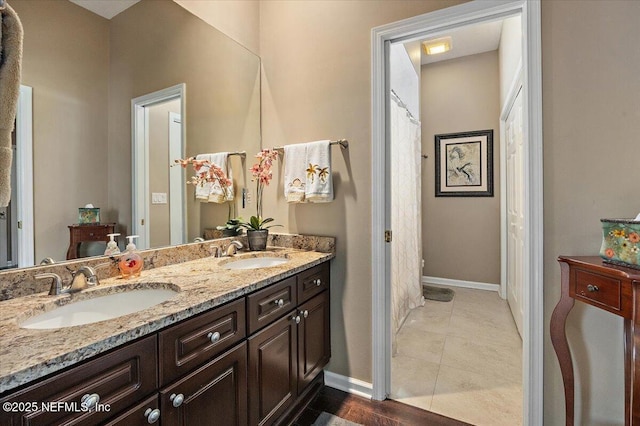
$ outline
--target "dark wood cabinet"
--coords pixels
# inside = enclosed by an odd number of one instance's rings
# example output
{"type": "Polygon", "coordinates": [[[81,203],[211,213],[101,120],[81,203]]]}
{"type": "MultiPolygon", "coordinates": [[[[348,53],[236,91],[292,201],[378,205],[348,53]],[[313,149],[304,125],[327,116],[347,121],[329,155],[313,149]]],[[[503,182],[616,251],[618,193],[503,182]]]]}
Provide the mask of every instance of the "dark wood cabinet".
{"type": "Polygon", "coordinates": [[[81,242],[100,242],[98,241],[108,242],[110,237],[106,236],[115,232],[116,223],[110,223],[108,224],[76,224],[68,226],[70,233],[70,241],[66,257],[67,260],[78,258],[79,249],[81,242]]]}
{"type": "Polygon", "coordinates": [[[238,426],[247,425],[247,346],[244,342],[179,380],[175,383],[161,391],[160,402],[163,426],[217,425],[224,426],[238,426]]]}
{"type": "Polygon", "coordinates": [[[291,311],[288,315],[282,318],[248,339],[249,345],[249,420],[251,425],[270,425],[296,400],[297,392],[297,328],[295,311],[291,311]]]}
{"type": "Polygon", "coordinates": [[[108,419],[130,406],[132,402],[140,401],[157,389],[157,355],[156,336],[154,335],[127,345],[112,352],[39,382],[0,400],[3,403],[22,403],[27,410],[19,413],[8,410],[0,410],[0,424],[4,426],[9,425],[52,425],[56,424],[75,425],[95,425],[108,419]],[[102,405],[90,410],[84,409],[82,399],[88,397],[92,398],[102,405]],[[38,409],[23,404],[33,402],[39,404],[38,409]],[[40,405],[44,403],[55,404],[50,406],[40,405]]]}
{"type": "Polygon", "coordinates": [[[309,402],[322,384],[322,370],[330,358],[329,262],[325,262],[250,294],[170,326],[165,329],[44,379],[0,398],[0,402],[61,402],[73,405],[56,409],[25,410],[20,413],[0,412],[0,426],[35,425],[89,425],[128,426],[158,424],[163,426],[186,425],[219,425],[230,426],[286,424],[304,404],[309,402]],[[73,407],[82,407],[82,397],[97,399],[109,410],[74,411],[73,407]]]}
{"type": "Polygon", "coordinates": [[[330,359],[331,354],[330,349],[330,307],[329,292],[325,291],[302,305],[298,308],[298,314],[301,319],[298,325],[298,389],[303,390],[322,370],[326,366],[330,359]]]}

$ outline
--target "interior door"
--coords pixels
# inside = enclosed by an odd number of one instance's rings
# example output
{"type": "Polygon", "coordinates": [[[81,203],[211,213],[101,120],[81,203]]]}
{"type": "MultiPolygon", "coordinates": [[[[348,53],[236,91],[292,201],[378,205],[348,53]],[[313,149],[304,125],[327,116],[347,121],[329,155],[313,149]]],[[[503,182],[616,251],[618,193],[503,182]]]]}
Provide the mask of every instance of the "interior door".
{"type": "Polygon", "coordinates": [[[507,299],[519,333],[522,337],[522,328],[524,304],[522,299],[524,280],[524,249],[525,245],[524,222],[524,195],[523,191],[524,175],[524,149],[522,95],[522,87],[520,87],[512,107],[507,116],[505,124],[506,148],[506,164],[507,180],[506,184],[507,224],[507,299]]]}

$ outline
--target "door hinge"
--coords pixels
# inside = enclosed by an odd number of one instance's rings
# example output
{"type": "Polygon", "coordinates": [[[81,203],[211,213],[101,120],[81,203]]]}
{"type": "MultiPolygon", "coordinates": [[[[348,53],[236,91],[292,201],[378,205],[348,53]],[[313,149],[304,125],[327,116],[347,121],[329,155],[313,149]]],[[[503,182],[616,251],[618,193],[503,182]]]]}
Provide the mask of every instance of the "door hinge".
{"type": "Polygon", "coordinates": [[[386,242],[388,243],[392,241],[392,231],[390,230],[385,230],[384,237],[386,242]]]}

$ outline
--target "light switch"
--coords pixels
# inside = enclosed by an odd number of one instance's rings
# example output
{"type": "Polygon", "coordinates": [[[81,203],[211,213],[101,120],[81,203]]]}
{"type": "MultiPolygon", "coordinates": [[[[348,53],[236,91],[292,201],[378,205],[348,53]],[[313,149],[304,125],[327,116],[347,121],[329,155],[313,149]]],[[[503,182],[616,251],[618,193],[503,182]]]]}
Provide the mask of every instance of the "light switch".
{"type": "Polygon", "coordinates": [[[167,194],[165,193],[152,193],[152,204],[167,204],[167,194]]]}

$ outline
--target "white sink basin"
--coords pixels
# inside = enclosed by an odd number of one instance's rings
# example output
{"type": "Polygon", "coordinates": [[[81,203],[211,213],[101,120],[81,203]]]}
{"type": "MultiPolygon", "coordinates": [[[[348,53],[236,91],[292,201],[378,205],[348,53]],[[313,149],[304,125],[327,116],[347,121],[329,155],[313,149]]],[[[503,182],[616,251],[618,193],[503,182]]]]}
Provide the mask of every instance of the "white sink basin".
{"type": "Polygon", "coordinates": [[[223,265],[224,268],[229,269],[235,270],[240,269],[253,269],[277,266],[286,263],[289,259],[281,257],[257,257],[253,258],[248,258],[237,260],[231,261],[223,265]]]}
{"type": "Polygon", "coordinates": [[[93,323],[106,320],[141,311],[161,303],[175,296],[178,292],[168,289],[138,289],[125,292],[106,295],[71,303],[31,317],[19,324],[20,328],[35,329],[55,329],[93,323]]]}

